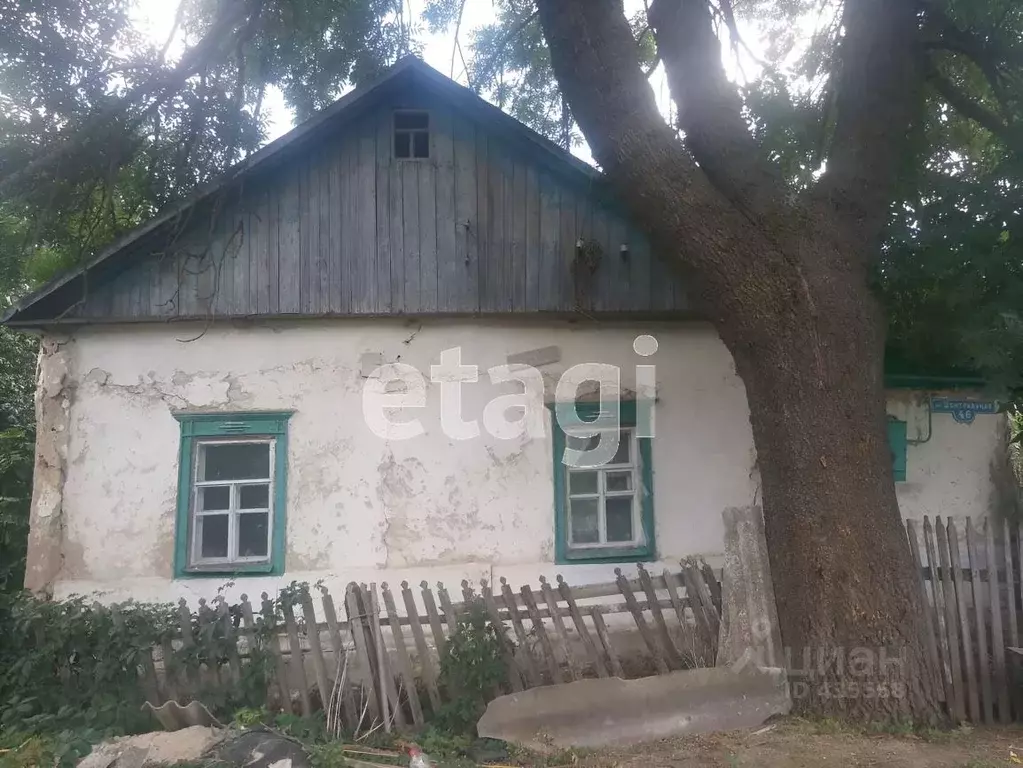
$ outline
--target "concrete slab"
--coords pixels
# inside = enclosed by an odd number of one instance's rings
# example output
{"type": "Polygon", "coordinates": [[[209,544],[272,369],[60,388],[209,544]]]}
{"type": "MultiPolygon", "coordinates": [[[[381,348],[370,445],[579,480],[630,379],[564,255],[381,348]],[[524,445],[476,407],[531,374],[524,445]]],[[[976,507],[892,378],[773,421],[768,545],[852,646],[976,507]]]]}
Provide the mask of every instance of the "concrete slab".
{"type": "Polygon", "coordinates": [[[679,671],[667,675],[628,680],[617,678],[587,679],[561,685],[536,688],[520,693],[500,697],[491,702],[477,726],[480,736],[502,739],[538,750],[554,747],[595,747],[638,743],[673,736],[759,726],[771,715],[788,713],[790,704],[784,672],[779,669],[761,670],[751,665],[742,671],[719,667],[679,671]]]}

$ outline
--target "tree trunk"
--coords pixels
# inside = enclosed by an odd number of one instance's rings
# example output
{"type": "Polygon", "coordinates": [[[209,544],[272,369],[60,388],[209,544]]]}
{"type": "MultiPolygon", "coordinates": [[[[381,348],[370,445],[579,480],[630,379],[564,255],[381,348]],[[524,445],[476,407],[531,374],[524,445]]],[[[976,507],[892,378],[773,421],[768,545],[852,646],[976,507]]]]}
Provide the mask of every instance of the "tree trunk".
{"type": "MultiPolygon", "coordinates": [[[[710,85],[686,92],[695,102],[686,105],[699,135],[685,147],[661,117],[638,64],[632,33],[616,0],[538,0],[539,13],[559,84],[617,196],[650,236],[657,251],[682,267],[696,308],[713,323],[733,356],[746,389],[762,484],[766,532],[783,641],[793,675],[794,705],[799,712],[861,720],[937,721],[940,711],[934,661],[928,657],[923,633],[927,625],[894,490],[883,384],[884,317],[867,284],[877,222],[885,217],[885,208],[853,206],[845,189],[797,198],[759,165],[749,171],[750,185],[729,164],[756,153],[734,129],[720,152],[704,152],[697,164],[690,153],[714,136],[713,127],[698,124],[700,101],[710,104],[715,115],[729,106],[710,85]],[[860,236],[852,236],[848,210],[858,211],[860,236]]],[[[677,77],[704,75],[679,58],[677,77]]],[[[915,24],[911,10],[892,3],[905,26],[915,24]]]]}

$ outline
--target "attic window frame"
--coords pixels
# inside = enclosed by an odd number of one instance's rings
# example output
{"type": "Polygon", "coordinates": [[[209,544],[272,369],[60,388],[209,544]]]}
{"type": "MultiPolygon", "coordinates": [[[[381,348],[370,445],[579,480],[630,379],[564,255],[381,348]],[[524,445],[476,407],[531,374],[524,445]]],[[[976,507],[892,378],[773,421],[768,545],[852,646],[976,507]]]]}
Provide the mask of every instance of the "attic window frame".
{"type": "Polygon", "coordinates": [[[401,161],[428,161],[431,155],[430,126],[430,114],[428,110],[416,109],[398,109],[393,112],[392,119],[392,151],[395,159],[401,161]],[[425,118],[425,127],[399,127],[398,123],[401,116],[421,116],[425,118]],[[417,136],[424,136],[426,155],[417,154],[417,136]],[[398,151],[399,135],[405,141],[409,154],[405,156],[400,155],[398,151]]]}

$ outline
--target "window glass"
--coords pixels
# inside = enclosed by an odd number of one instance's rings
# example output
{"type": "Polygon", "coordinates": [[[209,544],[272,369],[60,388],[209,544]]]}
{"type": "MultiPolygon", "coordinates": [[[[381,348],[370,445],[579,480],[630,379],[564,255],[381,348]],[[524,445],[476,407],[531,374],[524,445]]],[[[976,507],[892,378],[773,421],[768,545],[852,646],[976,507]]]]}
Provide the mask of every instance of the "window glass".
{"type": "Polygon", "coordinates": [[[424,111],[399,111],[394,113],[394,156],[398,159],[429,159],[430,146],[429,133],[429,113],[424,111]]]}

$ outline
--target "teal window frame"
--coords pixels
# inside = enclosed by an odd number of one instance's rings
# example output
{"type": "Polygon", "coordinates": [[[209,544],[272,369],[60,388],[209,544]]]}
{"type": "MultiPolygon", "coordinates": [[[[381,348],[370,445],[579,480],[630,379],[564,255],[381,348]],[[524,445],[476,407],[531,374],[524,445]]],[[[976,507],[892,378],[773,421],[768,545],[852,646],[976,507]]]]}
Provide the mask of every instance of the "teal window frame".
{"type": "Polygon", "coordinates": [[[887,435],[888,443],[892,456],[892,463],[893,478],[895,482],[905,482],[907,478],[907,422],[889,417],[887,424],[887,435]]]}
{"type": "Polygon", "coordinates": [[[176,578],[221,578],[225,576],[264,575],[281,575],[285,570],[288,425],[291,412],[285,411],[267,412],[201,413],[179,413],[174,415],[180,426],[180,438],[175,543],[174,573],[176,578]],[[267,562],[191,565],[189,552],[192,536],[193,473],[197,446],[207,439],[225,440],[232,437],[266,438],[274,440],[273,493],[272,526],[269,556],[267,562]]]}
{"type": "MultiPolygon", "coordinates": [[[[592,424],[601,414],[599,403],[580,402],[576,403],[551,403],[552,419],[555,508],[555,563],[560,564],[583,563],[614,563],[647,562],[656,559],[653,487],[652,438],[636,436],[640,484],[638,489],[640,508],[640,522],[644,535],[642,544],[617,547],[573,548],[569,545],[568,526],[568,469],[563,462],[567,442],[563,424],[592,424]]],[[[619,426],[624,427],[637,427],[637,413],[643,416],[643,409],[649,407],[649,402],[622,401],[619,405],[619,426]]],[[[645,417],[642,423],[651,423],[645,417]]]]}

